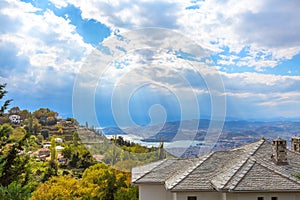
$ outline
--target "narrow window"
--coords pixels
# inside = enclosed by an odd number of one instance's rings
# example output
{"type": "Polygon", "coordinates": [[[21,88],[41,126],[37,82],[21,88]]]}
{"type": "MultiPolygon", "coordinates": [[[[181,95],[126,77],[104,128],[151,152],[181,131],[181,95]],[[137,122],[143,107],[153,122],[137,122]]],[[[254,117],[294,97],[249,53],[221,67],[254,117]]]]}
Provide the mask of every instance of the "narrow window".
{"type": "Polygon", "coordinates": [[[257,200],[264,200],[264,197],[257,197],[257,200]]]}
{"type": "Polygon", "coordinates": [[[197,197],[195,196],[188,196],[187,200],[197,200],[197,197]]]}
{"type": "Polygon", "coordinates": [[[278,200],[278,198],[276,197],[271,197],[271,200],[278,200]]]}

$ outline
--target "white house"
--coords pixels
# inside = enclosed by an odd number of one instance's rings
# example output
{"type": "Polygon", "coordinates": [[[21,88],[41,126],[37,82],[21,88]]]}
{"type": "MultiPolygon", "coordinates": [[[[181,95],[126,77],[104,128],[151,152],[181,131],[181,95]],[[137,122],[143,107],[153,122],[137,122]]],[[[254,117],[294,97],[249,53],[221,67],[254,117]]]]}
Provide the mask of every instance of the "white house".
{"type": "Polygon", "coordinates": [[[55,142],[62,143],[63,143],[63,139],[61,138],[55,138],[55,142]]]}
{"type": "MultiPolygon", "coordinates": [[[[300,153],[286,149],[286,141],[279,138],[270,142],[264,139],[233,149],[226,151],[218,151],[198,158],[184,159],[177,158],[158,161],[147,165],[136,167],[132,169],[132,183],[139,186],[139,199],[144,200],[241,200],[300,200],[300,180],[295,176],[300,175],[300,153]]],[[[291,145],[296,147],[296,144],[291,145]]]]}
{"type": "Polygon", "coordinates": [[[13,123],[18,123],[18,125],[21,121],[20,116],[18,115],[10,115],[9,118],[12,124],[13,123]]]}
{"type": "Polygon", "coordinates": [[[43,149],[44,148],[50,149],[51,148],[51,144],[50,143],[46,143],[43,145],[43,149]]]}
{"type": "Polygon", "coordinates": [[[59,152],[60,152],[65,148],[61,146],[60,146],[56,146],[55,149],[59,152]]]}

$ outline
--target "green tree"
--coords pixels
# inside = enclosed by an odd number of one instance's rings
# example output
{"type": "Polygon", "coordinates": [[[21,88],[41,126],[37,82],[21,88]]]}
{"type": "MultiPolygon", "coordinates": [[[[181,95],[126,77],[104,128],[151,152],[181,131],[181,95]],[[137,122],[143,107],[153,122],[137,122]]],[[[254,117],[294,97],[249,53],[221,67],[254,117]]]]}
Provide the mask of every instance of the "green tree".
{"type": "Polygon", "coordinates": [[[21,110],[19,113],[21,120],[25,120],[29,118],[31,114],[28,110],[24,109],[26,110],[21,110]]]}
{"type": "Polygon", "coordinates": [[[118,190],[118,189],[122,187],[126,187],[126,175],[121,172],[117,172],[113,170],[113,169],[102,163],[98,163],[98,164],[92,166],[85,170],[84,174],[83,175],[83,181],[94,184],[94,186],[93,186],[97,192],[98,196],[96,196],[100,199],[110,200],[114,200],[114,195],[118,190]]]}
{"type": "Polygon", "coordinates": [[[79,142],[79,135],[77,131],[74,131],[73,136],[73,144],[76,146],[78,146],[79,142]]]}
{"type": "Polygon", "coordinates": [[[41,131],[41,135],[45,138],[43,139],[48,139],[49,137],[49,130],[45,129],[42,129],[41,131]]]}
{"type": "Polygon", "coordinates": [[[32,130],[35,135],[37,135],[41,130],[42,126],[37,119],[33,119],[33,123],[32,130]]]}
{"type": "Polygon", "coordinates": [[[1,116],[0,114],[0,124],[10,123],[10,121],[9,116],[5,115],[3,115],[1,116]]]}
{"type": "Polygon", "coordinates": [[[50,157],[50,161],[51,159],[54,163],[56,161],[57,163],[57,155],[56,146],[55,137],[52,137],[51,140],[51,144],[50,151],[51,149],[50,157]]]}
{"type": "MultiPolygon", "coordinates": [[[[29,157],[22,153],[24,149],[23,148],[25,145],[26,140],[30,137],[30,133],[25,133],[22,137],[10,145],[6,144],[10,141],[7,139],[12,132],[12,128],[6,125],[1,125],[0,128],[1,143],[0,144],[0,186],[6,187],[15,182],[25,185],[28,183],[29,176],[27,168],[28,167],[29,157]]],[[[0,115],[2,115],[9,104],[12,101],[7,99],[1,107],[0,111],[0,115]]],[[[7,91],[5,91],[5,84],[0,84],[0,100],[4,97],[7,91]]]]}
{"type": "Polygon", "coordinates": [[[103,200],[138,200],[138,188],[130,186],[130,174],[117,171],[102,163],[97,164],[92,166],[85,170],[82,179],[78,179],[67,176],[57,176],[52,177],[44,183],[39,185],[36,191],[32,195],[31,200],[67,200],[71,199],[76,200],[98,199],[103,200]]]}
{"type": "Polygon", "coordinates": [[[48,179],[52,176],[57,176],[58,174],[58,164],[56,146],[55,139],[53,136],[51,139],[50,156],[50,161],[48,163],[48,167],[43,179],[43,181],[49,180],[48,179]]]}
{"type": "Polygon", "coordinates": [[[130,186],[127,188],[120,188],[114,195],[114,200],[138,200],[138,187],[136,186],[130,186]]]}
{"type": "Polygon", "coordinates": [[[33,131],[33,117],[31,113],[28,120],[28,130],[31,134],[33,131]]]}
{"type": "Polygon", "coordinates": [[[44,140],[44,137],[41,133],[37,135],[37,142],[40,144],[42,144],[44,140]]]}
{"type": "Polygon", "coordinates": [[[94,196],[92,187],[88,187],[88,185],[84,185],[82,181],[80,179],[76,179],[69,176],[60,176],[56,177],[51,177],[48,181],[44,183],[39,185],[35,192],[34,191],[30,200],[72,200],[91,199],[93,198],[88,198],[94,196]]]}
{"type": "MultiPolygon", "coordinates": [[[[12,100],[5,100],[0,108],[0,115],[1,117],[4,113],[4,112],[7,108],[12,100]]],[[[6,84],[0,84],[0,100],[3,99],[3,98],[7,93],[6,89],[5,91],[6,84]]]]}
{"type": "Polygon", "coordinates": [[[66,158],[68,162],[68,166],[71,168],[87,168],[92,165],[96,163],[96,161],[91,154],[84,146],[85,145],[80,145],[76,146],[72,144],[72,145],[65,146],[65,147],[62,151],[62,155],[66,158]]]}
{"type": "Polygon", "coordinates": [[[30,189],[29,185],[23,186],[21,184],[14,182],[13,182],[7,186],[0,186],[0,199],[7,200],[20,200],[29,199],[29,198],[31,195],[31,187],[30,189]]]}
{"type": "Polygon", "coordinates": [[[43,125],[52,125],[56,124],[56,120],[57,112],[52,111],[48,108],[41,108],[33,112],[33,117],[34,117],[39,120],[39,124],[40,123],[43,125]]]}
{"type": "Polygon", "coordinates": [[[14,107],[8,110],[9,115],[19,115],[19,114],[21,111],[19,107],[14,107]]]}
{"type": "Polygon", "coordinates": [[[73,154],[71,146],[67,145],[66,145],[62,151],[62,155],[63,155],[65,159],[70,160],[72,157],[72,152],[73,154]]]}
{"type": "Polygon", "coordinates": [[[22,153],[24,149],[23,148],[25,145],[26,140],[30,137],[30,134],[26,133],[20,140],[16,142],[11,144],[11,146],[2,146],[1,149],[6,148],[5,152],[1,151],[0,164],[0,185],[5,186],[7,186],[13,182],[16,181],[20,183],[25,185],[28,182],[27,165],[29,161],[29,157],[26,154],[22,153]]]}
{"type": "Polygon", "coordinates": [[[15,130],[14,128],[12,134],[10,134],[9,139],[10,142],[16,142],[23,138],[26,134],[26,133],[25,129],[21,128],[16,128],[15,130]]]}
{"type": "Polygon", "coordinates": [[[26,150],[29,151],[36,151],[38,148],[38,138],[36,136],[32,135],[31,135],[29,139],[27,139],[26,144],[26,150]]]}
{"type": "MultiPolygon", "coordinates": [[[[2,124],[4,125],[0,125],[0,146],[1,144],[0,148],[1,152],[0,150],[1,153],[2,152],[2,147],[3,149],[8,141],[9,136],[12,134],[14,129],[12,128],[10,124],[2,124]]],[[[0,152],[0,156],[1,154],[0,152]]]]}

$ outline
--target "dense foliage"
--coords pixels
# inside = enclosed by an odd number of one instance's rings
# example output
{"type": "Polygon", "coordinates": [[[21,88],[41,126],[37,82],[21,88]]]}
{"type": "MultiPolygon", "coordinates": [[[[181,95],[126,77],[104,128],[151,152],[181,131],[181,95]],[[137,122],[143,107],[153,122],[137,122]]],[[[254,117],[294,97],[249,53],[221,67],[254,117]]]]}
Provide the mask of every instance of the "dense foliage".
{"type": "MultiPolygon", "coordinates": [[[[11,100],[5,100],[2,104],[0,110],[0,199],[10,200],[67,199],[88,199],[121,200],[125,199],[132,200],[138,199],[138,188],[131,185],[130,175],[130,171],[132,167],[164,158],[168,155],[164,152],[162,143],[158,148],[148,148],[126,140],[122,137],[114,137],[109,140],[93,127],[80,127],[76,119],[71,118],[63,119],[58,116],[58,113],[47,108],[40,108],[32,113],[27,110],[23,110],[18,107],[12,107],[5,113],[11,100]],[[19,116],[19,121],[11,121],[10,116],[19,116]],[[97,155],[100,159],[96,160],[97,155]]],[[[0,85],[0,101],[4,98],[6,93],[5,88],[5,84],[0,85]]]]}
{"type": "Polygon", "coordinates": [[[101,199],[105,200],[124,199],[131,199],[133,200],[138,199],[137,195],[137,191],[135,187],[130,186],[128,175],[122,172],[116,171],[106,165],[102,163],[98,163],[85,170],[82,179],[74,178],[70,176],[63,176],[53,177],[43,184],[41,184],[33,194],[30,200],[36,200],[69,199],[101,199]]]}
{"type": "MultiPolygon", "coordinates": [[[[2,106],[1,104],[0,111],[0,116],[3,115],[4,112],[7,108],[12,100],[5,100],[3,104],[2,106]]],[[[6,84],[0,84],[0,100],[3,99],[4,96],[6,95],[7,91],[5,90],[6,84]]]]}

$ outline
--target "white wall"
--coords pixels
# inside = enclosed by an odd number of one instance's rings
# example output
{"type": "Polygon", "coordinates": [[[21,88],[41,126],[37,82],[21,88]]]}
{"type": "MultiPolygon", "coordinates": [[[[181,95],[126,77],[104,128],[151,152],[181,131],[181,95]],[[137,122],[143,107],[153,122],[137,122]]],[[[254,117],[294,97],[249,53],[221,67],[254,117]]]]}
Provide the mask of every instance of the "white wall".
{"type": "Polygon", "coordinates": [[[167,191],[166,190],[164,186],[165,185],[153,185],[147,184],[149,185],[139,185],[139,200],[172,200],[172,196],[171,192],[167,191]]]}
{"type": "Polygon", "coordinates": [[[264,197],[264,200],[271,200],[271,197],[278,197],[278,200],[300,200],[300,194],[294,193],[227,193],[227,200],[257,200],[257,197],[264,197]]]}
{"type": "Polygon", "coordinates": [[[190,196],[196,196],[197,198],[197,200],[222,200],[222,193],[218,192],[200,192],[202,193],[198,192],[179,192],[175,195],[177,196],[177,200],[187,200],[187,197],[190,196]]]}
{"type": "Polygon", "coordinates": [[[264,197],[264,200],[271,200],[271,197],[278,197],[278,200],[300,200],[300,194],[298,193],[231,193],[211,192],[177,192],[175,196],[170,192],[165,190],[165,189],[164,185],[151,185],[147,184],[149,185],[139,185],[139,199],[142,200],[176,200],[187,200],[188,195],[189,196],[196,196],[198,200],[257,200],[257,197],[264,197]]]}

